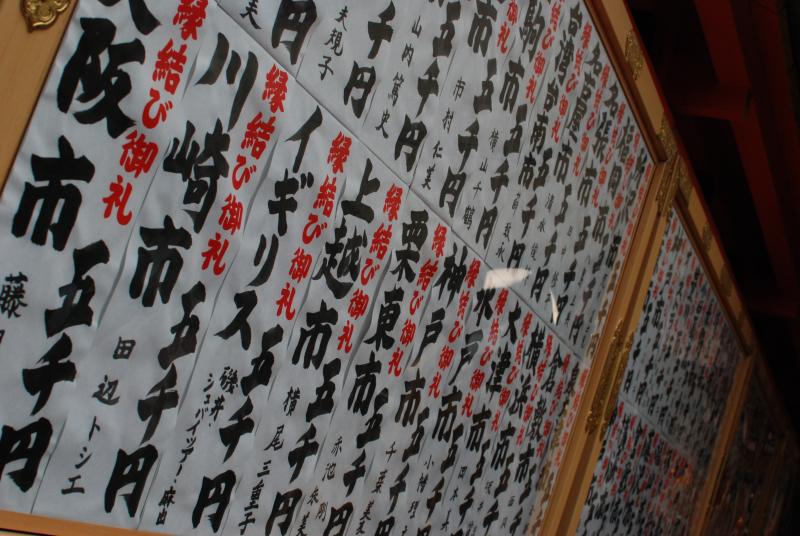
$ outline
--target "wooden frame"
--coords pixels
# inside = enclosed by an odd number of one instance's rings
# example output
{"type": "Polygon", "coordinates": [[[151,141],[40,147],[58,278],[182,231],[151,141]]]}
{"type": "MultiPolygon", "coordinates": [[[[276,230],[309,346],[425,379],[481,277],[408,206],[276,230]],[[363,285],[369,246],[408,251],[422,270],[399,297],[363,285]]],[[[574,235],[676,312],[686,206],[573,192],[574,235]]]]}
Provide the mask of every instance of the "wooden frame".
{"type": "MultiPolygon", "coordinates": [[[[766,392],[774,395],[774,388],[760,353],[741,297],[731,277],[728,263],[681,144],[672,127],[672,121],[624,0],[584,0],[600,34],[642,131],[644,139],[657,164],[636,230],[602,334],[595,349],[595,356],[576,421],[556,480],[541,530],[542,534],[573,534],[576,529],[603,441],[603,425],[587,432],[587,424],[593,407],[616,395],[608,390],[608,378],[625,370],[627,355],[623,343],[635,329],[645,298],[670,210],[676,208],[735,328],[746,357],[738,366],[704,484],[699,494],[691,525],[691,534],[703,534],[708,520],[708,507],[718,484],[719,475],[736,428],[751,376],[759,378],[767,387],[766,392]]],[[[16,1],[0,2],[0,33],[4,40],[0,47],[0,90],[5,97],[0,103],[5,123],[0,139],[0,190],[5,181],[76,2],[47,30],[29,32],[16,1]]],[[[129,534],[133,531],[9,512],[0,511],[0,528],[45,534],[129,534]]],[[[780,409],[782,426],[787,430],[785,451],[797,454],[797,443],[784,412],[780,409]]],[[[770,405],[781,406],[772,395],[770,405]]],[[[773,468],[772,488],[777,479],[773,468]]]]}

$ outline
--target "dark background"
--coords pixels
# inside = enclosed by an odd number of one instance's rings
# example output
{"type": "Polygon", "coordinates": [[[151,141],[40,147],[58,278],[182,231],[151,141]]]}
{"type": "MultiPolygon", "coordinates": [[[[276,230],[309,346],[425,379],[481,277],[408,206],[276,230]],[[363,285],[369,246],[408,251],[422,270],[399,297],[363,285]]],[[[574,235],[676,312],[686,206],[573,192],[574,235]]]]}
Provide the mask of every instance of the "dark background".
{"type": "MultiPolygon", "coordinates": [[[[650,66],[661,86],[705,198],[737,284],[757,332],[757,336],[795,430],[800,422],[800,273],[798,269],[800,202],[800,101],[798,91],[800,56],[800,0],[627,0],[650,61],[650,66]]],[[[790,516],[782,534],[800,535],[800,501],[796,500],[784,510],[790,516]]]]}

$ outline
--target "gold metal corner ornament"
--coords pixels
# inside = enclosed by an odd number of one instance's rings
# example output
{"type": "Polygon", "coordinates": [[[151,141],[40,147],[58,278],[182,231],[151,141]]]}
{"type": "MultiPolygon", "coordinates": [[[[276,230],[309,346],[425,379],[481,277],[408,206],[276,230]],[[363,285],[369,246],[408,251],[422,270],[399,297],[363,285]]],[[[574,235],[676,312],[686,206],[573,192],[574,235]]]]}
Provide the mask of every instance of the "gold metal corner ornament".
{"type": "Polygon", "coordinates": [[[71,0],[21,0],[21,9],[27,23],[29,31],[46,28],[52,25],[56,20],[59,14],[65,11],[69,6],[71,0]]]}
{"type": "Polygon", "coordinates": [[[688,166],[685,160],[681,158],[678,163],[676,171],[677,177],[676,181],[677,181],[678,188],[687,202],[690,200],[693,186],[689,174],[688,166]]]}
{"type": "Polygon", "coordinates": [[[678,176],[679,174],[673,162],[681,159],[677,157],[667,164],[667,169],[662,179],[656,194],[657,211],[658,217],[665,216],[669,213],[672,206],[678,186],[678,176]]]}
{"type": "Polygon", "coordinates": [[[633,80],[637,81],[645,63],[644,55],[637,36],[634,30],[631,29],[626,38],[624,56],[625,54],[625,59],[631,69],[633,80]]]}
{"type": "Polygon", "coordinates": [[[633,342],[634,333],[631,332],[616,359],[615,368],[616,368],[614,381],[606,403],[604,419],[600,433],[601,436],[604,436],[610,423],[617,405],[619,394],[627,363],[627,358],[630,354],[633,342]]]}
{"type": "Polygon", "coordinates": [[[587,419],[585,430],[587,434],[591,435],[600,428],[604,422],[609,395],[612,391],[616,381],[616,376],[617,366],[624,349],[622,325],[618,324],[615,330],[602,371],[600,381],[591,404],[590,413],[587,419]]]}
{"type": "Polygon", "coordinates": [[[673,129],[670,124],[666,113],[664,113],[657,136],[667,157],[668,162],[677,154],[677,144],[674,130],[673,129]]]}

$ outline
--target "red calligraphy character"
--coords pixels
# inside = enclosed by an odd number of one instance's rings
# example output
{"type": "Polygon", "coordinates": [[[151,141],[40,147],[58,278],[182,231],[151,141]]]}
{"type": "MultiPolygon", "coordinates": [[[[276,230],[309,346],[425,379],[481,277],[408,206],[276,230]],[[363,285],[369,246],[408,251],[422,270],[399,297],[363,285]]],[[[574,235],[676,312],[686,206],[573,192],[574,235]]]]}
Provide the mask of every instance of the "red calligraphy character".
{"type": "Polygon", "coordinates": [[[523,416],[523,421],[527,423],[529,421],[532,416],[534,409],[532,404],[528,403],[525,408],[523,416]]]}
{"type": "Polygon", "coordinates": [[[181,0],[176,13],[171,23],[176,26],[180,26],[182,39],[186,40],[190,38],[197,41],[197,31],[203,24],[206,14],[206,8],[209,0],[181,0]]]}
{"type": "Polygon", "coordinates": [[[132,186],[128,183],[123,185],[123,176],[117,175],[116,181],[109,184],[110,194],[102,199],[106,206],[104,213],[104,218],[108,219],[116,208],[116,219],[119,224],[124,226],[130,222],[132,215],[130,212],[125,212],[128,200],[132,191],[132,186]]]}
{"type": "Polygon", "coordinates": [[[440,352],[440,356],[438,365],[440,369],[445,370],[451,365],[454,355],[454,350],[445,344],[440,352]]]}
{"type": "Polygon", "coordinates": [[[526,89],[526,98],[529,102],[529,103],[533,104],[535,100],[535,94],[537,86],[537,82],[536,78],[532,76],[529,80],[526,89]]]}
{"type": "Polygon", "coordinates": [[[470,417],[472,416],[472,406],[474,397],[473,397],[472,393],[468,393],[464,400],[461,407],[461,413],[463,416],[470,417]]]}
{"type": "Polygon", "coordinates": [[[369,284],[370,282],[375,276],[377,272],[380,268],[380,264],[376,264],[372,258],[367,258],[361,272],[360,279],[361,283],[365,286],[369,284]]]}
{"type": "Polygon", "coordinates": [[[360,289],[357,289],[351,298],[348,309],[348,313],[352,318],[357,319],[363,316],[366,312],[369,302],[369,295],[368,295],[360,289]]]}
{"type": "Polygon", "coordinates": [[[171,38],[164,47],[157,53],[157,57],[152,77],[153,81],[159,81],[164,80],[164,89],[169,93],[174,95],[180,82],[184,67],[187,60],[186,53],[187,45],[183,43],[177,51],[171,38]]]}
{"type": "Polygon", "coordinates": [[[516,0],[512,0],[507,9],[506,16],[508,20],[512,25],[517,23],[518,17],[518,5],[516,0]]]}
{"type": "Polygon", "coordinates": [[[495,310],[497,316],[502,315],[505,309],[509,293],[508,289],[502,289],[498,296],[496,303],[495,310]]]}
{"type": "Polygon", "coordinates": [[[506,387],[504,387],[501,391],[499,399],[499,406],[502,407],[507,403],[510,397],[510,390],[506,387]]]}
{"type": "Polygon", "coordinates": [[[533,318],[533,314],[529,311],[523,319],[522,330],[522,337],[525,338],[528,336],[532,322],[533,318]]]}
{"type": "Polygon", "coordinates": [[[333,174],[342,172],[345,164],[349,156],[350,147],[352,142],[351,138],[346,136],[340,131],[332,143],[327,159],[327,163],[332,164],[332,170],[333,174]]]}
{"type": "Polygon", "coordinates": [[[482,385],[485,378],[485,373],[480,369],[475,369],[471,377],[470,384],[470,390],[477,391],[482,385]]]}
{"type": "Polygon", "coordinates": [[[148,173],[159,151],[157,143],[148,142],[144,134],[139,134],[137,130],[134,130],[126,136],[127,141],[122,147],[123,151],[119,162],[126,172],[133,173],[137,179],[142,172],[148,173]]]}
{"type": "Polygon", "coordinates": [[[518,434],[517,432],[516,444],[520,447],[523,443],[525,435],[525,431],[524,427],[520,427],[518,434]]]}
{"type": "Polygon", "coordinates": [[[474,259],[470,265],[467,275],[467,286],[470,290],[475,286],[476,280],[480,272],[481,264],[480,260],[474,259]]]}
{"type": "Polygon", "coordinates": [[[233,234],[241,228],[243,216],[243,204],[238,200],[234,194],[228,194],[222,207],[220,217],[218,221],[223,230],[227,231],[233,234]]]}
{"type": "Polygon", "coordinates": [[[273,65],[268,74],[267,72],[264,90],[262,94],[262,100],[270,100],[270,109],[273,114],[279,111],[283,112],[284,108],[283,104],[286,96],[287,90],[288,74],[284,71],[277,67],[277,65],[273,65]]]}
{"type": "Polygon", "coordinates": [[[420,269],[417,281],[417,285],[424,291],[426,291],[429,285],[432,278],[434,277],[438,270],[438,262],[435,262],[428,258],[420,269]]]}
{"type": "Polygon", "coordinates": [[[514,365],[508,375],[507,374],[506,382],[509,386],[515,380],[519,372],[519,368],[515,365],[514,365]]]}
{"type": "Polygon", "coordinates": [[[423,299],[425,295],[416,290],[415,290],[410,302],[409,310],[412,315],[415,314],[418,309],[422,304],[423,299]]]}
{"type": "Polygon", "coordinates": [[[348,320],[343,328],[343,333],[339,336],[337,350],[341,351],[343,350],[347,353],[352,352],[352,345],[351,341],[354,330],[354,325],[348,320]]]}
{"type": "Polygon", "coordinates": [[[336,182],[337,178],[334,176],[332,180],[328,175],[320,187],[318,194],[313,204],[313,209],[322,209],[323,214],[327,217],[330,217],[333,211],[337,187],[336,186],[336,182]]]}
{"type": "Polygon", "coordinates": [[[416,324],[409,319],[407,319],[404,324],[401,331],[400,342],[405,346],[409,345],[413,340],[416,330],[416,324]]]}
{"type": "Polygon", "coordinates": [[[463,319],[467,308],[469,303],[469,297],[470,299],[469,292],[465,291],[460,294],[459,301],[458,311],[457,315],[459,319],[463,319]]]}
{"type": "Polygon", "coordinates": [[[436,257],[438,258],[442,256],[444,252],[445,242],[446,244],[447,228],[439,223],[434,231],[434,235],[432,241],[432,249],[436,257]]]}
{"type": "Polygon", "coordinates": [[[461,323],[458,319],[455,324],[451,330],[448,337],[448,341],[451,343],[455,342],[461,334],[463,329],[463,325],[461,323]]]}
{"type": "Polygon", "coordinates": [[[497,45],[502,53],[505,54],[508,52],[507,41],[511,34],[511,29],[505,21],[499,30],[498,36],[497,45]]]}
{"type": "Polygon", "coordinates": [[[484,349],[479,362],[481,367],[483,367],[490,361],[492,356],[493,350],[491,346],[488,346],[484,348],[484,349]]]}
{"type": "Polygon", "coordinates": [[[403,355],[403,351],[398,347],[393,353],[389,364],[388,371],[389,375],[394,374],[395,377],[399,377],[402,373],[400,366],[403,355]]]}
{"type": "Polygon", "coordinates": [[[251,177],[255,172],[258,166],[254,165],[248,165],[246,155],[238,154],[236,158],[236,163],[233,170],[232,177],[232,184],[235,190],[239,190],[243,184],[249,183],[251,177]]]}
{"type": "Polygon", "coordinates": [[[552,352],[553,340],[553,335],[551,334],[547,336],[545,349],[545,353],[547,357],[551,357],[550,356],[552,352]]]}
{"type": "Polygon", "coordinates": [[[222,240],[220,235],[217,231],[214,238],[208,240],[208,249],[201,254],[204,260],[203,259],[202,269],[206,270],[213,260],[214,263],[213,268],[214,275],[218,276],[224,272],[226,265],[223,261],[224,256],[229,246],[229,243],[227,239],[222,240]]]}
{"type": "Polygon", "coordinates": [[[289,271],[290,278],[296,282],[299,283],[309,275],[310,270],[313,258],[311,254],[307,254],[302,248],[298,247],[294,253],[289,271]]]}
{"type": "Polygon", "coordinates": [[[321,234],[328,226],[327,222],[318,223],[319,217],[315,214],[310,214],[307,223],[304,228],[302,240],[304,244],[309,244],[321,235],[321,234]]]}
{"type": "Polygon", "coordinates": [[[386,227],[382,223],[374,232],[370,246],[369,252],[376,254],[379,260],[383,260],[388,252],[388,248],[390,244],[392,236],[392,226],[386,227]]]}
{"type": "Polygon", "coordinates": [[[400,207],[402,203],[403,189],[393,184],[388,190],[384,201],[383,212],[387,217],[389,222],[397,220],[400,207]]]}
{"type": "Polygon", "coordinates": [[[285,312],[285,316],[287,320],[292,320],[295,316],[296,312],[293,308],[293,301],[297,290],[287,282],[282,290],[279,298],[276,303],[277,305],[277,316],[281,316],[285,312]]]}
{"type": "Polygon", "coordinates": [[[440,385],[442,377],[441,372],[437,371],[428,389],[428,394],[434,398],[439,398],[440,394],[440,385]]]}
{"type": "Polygon", "coordinates": [[[158,124],[166,120],[169,111],[173,106],[172,101],[168,101],[164,103],[160,102],[160,92],[156,89],[150,88],[149,93],[150,99],[143,109],[142,116],[142,123],[146,128],[151,129],[155,128],[158,124]]]}
{"type": "Polygon", "coordinates": [[[491,423],[491,427],[492,431],[498,431],[499,429],[500,414],[499,410],[497,410],[494,415],[493,419],[491,423]]]}
{"type": "Polygon", "coordinates": [[[489,339],[490,344],[494,345],[497,343],[499,336],[499,321],[496,317],[492,322],[490,327],[490,331],[488,341],[489,339]]]}
{"type": "Polygon", "coordinates": [[[251,156],[257,160],[260,158],[266,148],[267,144],[275,130],[274,124],[275,120],[275,116],[270,116],[267,121],[263,121],[263,113],[259,112],[248,124],[244,138],[240,145],[242,149],[251,148],[251,156]]]}
{"type": "Polygon", "coordinates": [[[542,361],[537,367],[536,374],[538,383],[542,381],[543,376],[546,369],[546,362],[542,361]]]}

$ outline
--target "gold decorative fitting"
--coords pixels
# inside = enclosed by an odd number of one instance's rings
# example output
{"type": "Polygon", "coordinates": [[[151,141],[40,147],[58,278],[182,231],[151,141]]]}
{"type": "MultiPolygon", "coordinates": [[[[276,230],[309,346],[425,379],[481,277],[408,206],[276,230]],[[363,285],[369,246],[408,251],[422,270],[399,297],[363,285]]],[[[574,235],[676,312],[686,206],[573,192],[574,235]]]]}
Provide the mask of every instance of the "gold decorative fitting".
{"type": "Polygon", "coordinates": [[[614,381],[606,403],[604,420],[600,434],[604,437],[613,415],[614,411],[617,405],[619,394],[627,363],[627,358],[630,354],[633,341],[633,333],[630,333],[623,347],[616,357],[614,381]]]}
{"type": "Polygon", "coordinates": [[[22,0],[21,5],[22,11],[28,25],[29,31],[36,29],[42,29],[48,27],[54,23],[60,13],[66,10],[71,0],[22,0]]]}
{"type": "Polygon", "coordinates": [[[730,298],[733,288],[733,284],[728,267],[724,265],[720,273],[720,291],[726,298],[730,298]]]}
{"type": "Polygon", "coordinates": [[[677,184],[685,200],[689,201],[692,191],[692,183],[689,174],[688,167],[684,159],[680,159],[676,172],[677,174],[677,184]]]}
{"type": "Polygon", "coordinates": [[[677,145],[674,131],[670,125],[666,113],[665,113],[662,118],[660,129],[657,136],[667,157],[668,162],[677,154],[677,145]]]}
{"type": "Polygon", "coordinates": [[[701,241],[702,239],[702,247],[707,254],[710,249],[713,240],[713,236],[712,232],[708,223],[703,226],[701,241]]]}
{"type": "Polygon", "coordinates": [[[605,410],[608,398],[615,381],[616,364],[623,349],[624,345],[622,339],[622,325],[618,324],[613,335],[606,359],[603,368],[599,384],[591,405],[589,417],[588,416],[585,430],[587,434],[591,435],[598,429],[603,422],[605,415],[605,410]]]}
{"type": "Polygon", "coordinates": [[[638,80],[639,75],[645,64],[644,55],[634,30],[632,28],[627,35],[625,46],[625,58],[631,70],[634,81],[638,80]]]}
{"type": "Polygon", "coordinates": [[[662,179],[657,192],[656,199],[659,216],[666,216],[669,212],[672,206],[675,195],[678,185],[678,173],[673,162],[680,158],[676,158],[667,165],[667,169],[662,179]]]}

